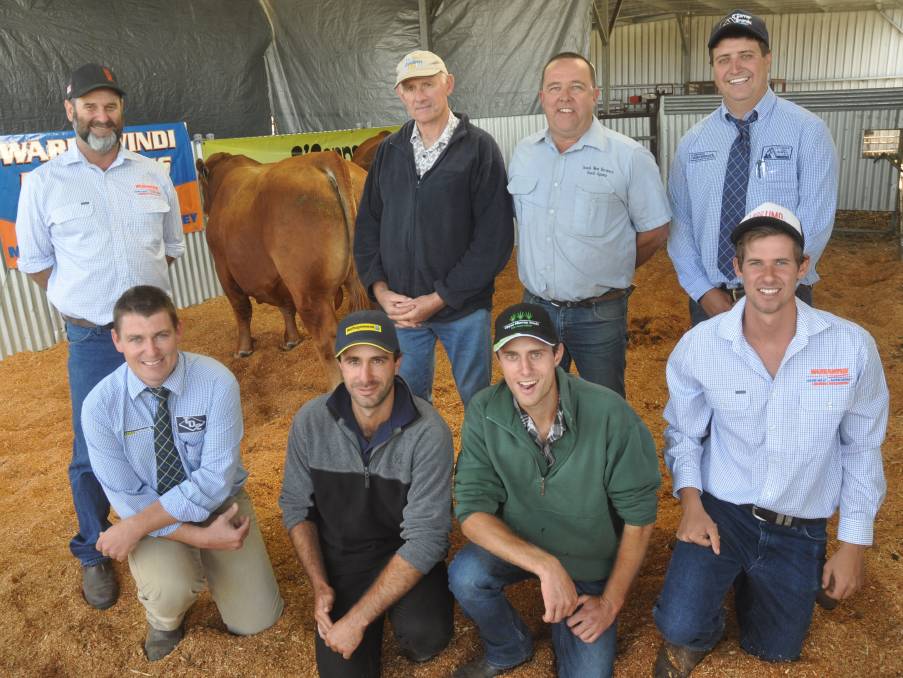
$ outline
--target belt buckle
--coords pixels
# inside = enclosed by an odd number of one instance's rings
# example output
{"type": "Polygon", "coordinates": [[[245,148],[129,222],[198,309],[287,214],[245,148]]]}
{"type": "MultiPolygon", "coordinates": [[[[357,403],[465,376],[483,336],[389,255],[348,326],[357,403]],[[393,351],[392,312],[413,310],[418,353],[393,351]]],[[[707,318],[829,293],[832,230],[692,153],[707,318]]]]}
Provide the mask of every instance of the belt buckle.
{"type": "Polygon", "coordinates": [[[754,518],[762,522],[769,522],[764,518],[758,515],[757,511],[759,507],[755,505],[752,505],[751,509],[751,513],[754,518]]]}

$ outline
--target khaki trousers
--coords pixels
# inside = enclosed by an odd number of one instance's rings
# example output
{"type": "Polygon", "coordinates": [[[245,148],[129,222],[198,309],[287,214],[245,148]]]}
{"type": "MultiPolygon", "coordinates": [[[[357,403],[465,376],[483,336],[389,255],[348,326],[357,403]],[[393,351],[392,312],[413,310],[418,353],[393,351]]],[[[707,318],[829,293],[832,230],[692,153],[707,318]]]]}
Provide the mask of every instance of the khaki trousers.
{"type": "Polygon", "coordinates": [[[283,611],[283,603],[250,499],[243,488],[214,512],[207,523],[235,503],[239,505],[238,516],[249,516],[251,520],[249,531],[241,549],[234,551],[200,549],[172,540],[147,536],[143,538],[129,556],[129,565],[138,590],[138,598],[145,607],[148,624],[158,630],[174,630],[180,626],[184,616],[206,583],[229,631],[239,635],[253,634],[268,628],[277,621],[283,611]]]}

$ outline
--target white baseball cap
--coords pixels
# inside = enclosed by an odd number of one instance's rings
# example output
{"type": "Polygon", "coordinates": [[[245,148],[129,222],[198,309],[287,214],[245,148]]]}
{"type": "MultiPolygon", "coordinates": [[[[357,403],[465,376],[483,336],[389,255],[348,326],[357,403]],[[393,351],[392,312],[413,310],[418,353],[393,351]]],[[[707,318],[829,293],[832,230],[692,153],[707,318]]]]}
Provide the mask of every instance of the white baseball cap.
{"type": "Polygon", "coordinates": [[[736,246],[743,234],[757,227],[768,225],[778,228],[786,233],[799,243],[801,247],[804,246],[804,237],[800,221],[796,215],[788,209],[775,203],[767,202],[761,204],[746,215],[735,228],[731,234],[731,241],[736,246]]]}
{"type": "Polygon", "coordinates": [[[405,80],[415,77],[427,77],[441,73],[448,74],[448,71],[442,59],[434,53],[428,51],[418,50],[409,53],[399,62],[396,68],[396,79],[394,87],[396,87],[405,80]]]}

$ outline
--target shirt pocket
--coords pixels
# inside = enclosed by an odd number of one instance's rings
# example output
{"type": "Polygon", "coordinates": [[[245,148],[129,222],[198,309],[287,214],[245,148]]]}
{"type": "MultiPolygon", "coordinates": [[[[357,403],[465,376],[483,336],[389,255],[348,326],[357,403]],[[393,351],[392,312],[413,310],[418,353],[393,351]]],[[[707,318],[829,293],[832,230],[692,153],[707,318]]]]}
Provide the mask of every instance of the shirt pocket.
{"type": "Polygon", "coordinates": [[[66,242],[76,245],[89,243],[94,235],[93,222],[94,206],[90,201],[59,206],[50,211],[48,219],[54,238],[61,242],[66,242]]]}
{"type": "Polygon", "coordinates": [[[162,246],[163,230],[163,222],[170,209],[169,203],[164,200],[153,198],[143,198],[136,201],[135,209],[134,230],[130,235],[133,240],[148,249],[155,252],[162,246]]]}
{"type": "Polygon", "coordinates": [[[603,236],[609,221],[609,215],[612,205],[619,199],[611,187],[600,184],[589,186],[577,184],[575,188],[574,197],[574,209],[572,221],[568,229],[572,234],[584,236],[603,236]]]}
{"type": "Polygon", "coordinates": [[[511,177],[507,186],[507,190],[512,196],[516,212],[517,220],[520,225],[526,225],[531,223],[535,214],[535,210],[542,208],[538,203],[536,187],[538,183],[538,178],[524,175],[516,175],[511,177]]]}
{"type": "Polygon", "coordinates": [[[852,394],[850,387],[825,386],[827,387],[813,387],[800,395],[800,413],[798,430],[801,444],[806,448],[830,446],[836,437],[838,427],[849,405],[852,394]]]}
{"type": "Polygon", "coordinates": [[[739,389],[706,389],[706,399],[713,410],[718,411],[733,412],[748,411],[750,406],[750,396],[745,390],[739,389]]]}
{"type": "Polygon", "coordinates": [[[797,170],[796,163],[789,160],[766,159],[760,161],[761,175],[766,187],[768,201],[774,202],[790,209],[796,209],[799,199],[797,170]]]}
{"type": "Polygon", "coordinates": [[[202,431],[187,433],[177,433],[177,437],[184,447],[185,457],[191,467],[196,470],[200,465],[200,460],[203,447],[205,432],[202,431]]]}

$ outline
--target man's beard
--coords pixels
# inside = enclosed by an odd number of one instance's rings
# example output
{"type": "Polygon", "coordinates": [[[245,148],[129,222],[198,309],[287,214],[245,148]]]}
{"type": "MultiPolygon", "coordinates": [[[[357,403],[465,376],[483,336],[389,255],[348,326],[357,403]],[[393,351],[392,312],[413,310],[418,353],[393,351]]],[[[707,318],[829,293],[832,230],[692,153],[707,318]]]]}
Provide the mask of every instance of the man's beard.
{"type": "Polygon", "coordinates": [[[96,153],[103,155],[115,148],[121,138],[122,130],[114,125],[109,126],[113,133],[105,136],[98,136],[93,133],[90,126],[82,127],[76,118],[72,124],[77,135],[96,153]]]}

